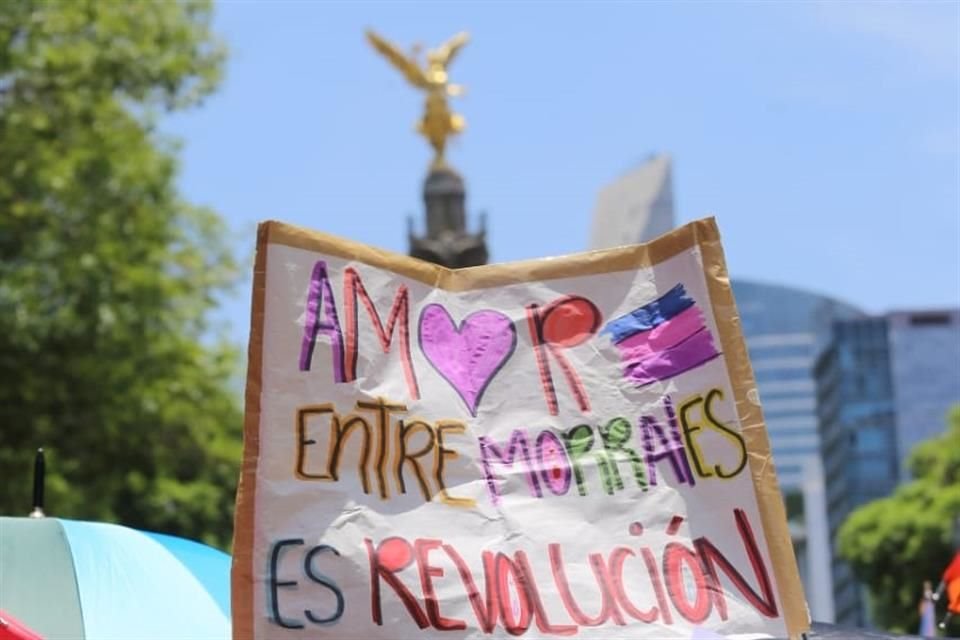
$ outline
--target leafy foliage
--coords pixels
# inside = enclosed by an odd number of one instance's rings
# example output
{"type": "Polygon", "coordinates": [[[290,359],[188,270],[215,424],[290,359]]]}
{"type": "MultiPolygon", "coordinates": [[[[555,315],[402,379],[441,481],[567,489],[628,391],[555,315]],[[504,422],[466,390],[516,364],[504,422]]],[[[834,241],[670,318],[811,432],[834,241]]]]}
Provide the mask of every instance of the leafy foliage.
{"type": "Polygon", "coordinates": [[[891,630],[915,632],[918,622],[918,606],[924,580],[930,580],[935,586],[953,554],[954,523],[960,512],[960,406],[951,413],[946,433],[917,446],[911,455],[910,466],[914,480],[900,487],[893,496],[867,504],[851,514],[840,530],[838,537],[840,554],[851,566],[857,578],[869,587],[872,612],[876,623],[891,630]]]}
{"type": "Polygon", "coordinates": [[[196,105],[216,87],[225,53],[210,31],[211,8],[207,3],[12,0],[0,3],[0,467],[0,513],[26,514],[30,506],[30,470],[36,445],[48,450],[47,511],[59,516],[110,521],[192,537],[222,545],[228,542],[240,444],[241,413],[230,383],[237,364],[237,352],[216,337],[205,319],[218,294],[235,280],[236,266],[225,242],[225,226],[214,212],[184,202],[175,189],[176,166],[173,144],[156,131],[156,118],[163,113],[196,105]]]}

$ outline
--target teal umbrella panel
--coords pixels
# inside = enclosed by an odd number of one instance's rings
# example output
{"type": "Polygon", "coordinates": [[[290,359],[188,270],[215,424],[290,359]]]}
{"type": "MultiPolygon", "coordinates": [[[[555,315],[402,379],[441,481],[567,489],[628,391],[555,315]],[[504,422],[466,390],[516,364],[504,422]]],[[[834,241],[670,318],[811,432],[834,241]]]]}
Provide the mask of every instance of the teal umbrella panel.
{"type": "Polygon", "coordinates": [[[48,640],[177,640],[227,640],[230,636],[229,584],[230,556],[199,543],[160,534],[148,533],[116,525],[49,518],[0,518],[0,609],[8,612],[48,640]]]}

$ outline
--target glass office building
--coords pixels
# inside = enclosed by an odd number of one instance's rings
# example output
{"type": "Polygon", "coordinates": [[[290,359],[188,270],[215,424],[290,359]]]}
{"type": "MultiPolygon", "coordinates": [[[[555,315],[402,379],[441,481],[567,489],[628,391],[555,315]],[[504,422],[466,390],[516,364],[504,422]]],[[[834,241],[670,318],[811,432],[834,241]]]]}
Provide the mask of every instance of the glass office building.
{"type": "MultiPolygon", "coordinates": [[[[831,542],[835,543],[838,530],[853,508],[891,493],[898,481],[898,463],[893,389],[891,379],[885,318],[869,318],[860,320],[836,323],[833,344],[819,358],[816,368],[819,421],[827,497],[827,520],[831,542]]],[[[834,544],[831,563],[832,583],[836,622],[847,625],[862,626],[867,622],[861,590],[848,565],[841,560],[834,544]]]]}
{"type": "Polygon", "coordinates": [[[899,455],[901,482],[909,478],[906,463],[910,452],[916,444],[940,434],[945,427],[946,414],[954,404],[960,403],[960,309],[901,311],[888,314],[887,319],[892,381],[897,411],[896,439],[899,455]]]}
{"type": "MultiPolygon", "coordinates": [[[[818,412],[827,501],[827,519],[831,541],[852,510],[868,502],[890,495],[899,483],[909,479],[905,464],[914,445],[944,431],[946,414],[952,405],[960,402],[960,310],[943,311],[898,312],[883,316],[836,322],[831,343],[816,363],[818,412]]],[[[861,626],[870,621],[865,599],[848,566],[840,560],[834,550],[831,568],[836,622],[861,626]]]]}

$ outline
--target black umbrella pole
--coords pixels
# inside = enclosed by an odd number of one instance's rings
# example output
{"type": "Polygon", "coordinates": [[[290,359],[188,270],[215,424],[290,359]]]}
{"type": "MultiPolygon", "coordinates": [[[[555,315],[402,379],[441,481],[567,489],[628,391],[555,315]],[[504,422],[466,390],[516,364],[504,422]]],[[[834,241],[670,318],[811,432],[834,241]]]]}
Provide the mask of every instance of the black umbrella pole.
{"type": "Polygon", "coordinates": [[[33,510],[30,515],[32,517],[44,517],[44,513],[43,509],[44,505],[45,469],[45,461],[43,449],[39,448],[36,454],[34,467],[33,488],[33,510]]]}

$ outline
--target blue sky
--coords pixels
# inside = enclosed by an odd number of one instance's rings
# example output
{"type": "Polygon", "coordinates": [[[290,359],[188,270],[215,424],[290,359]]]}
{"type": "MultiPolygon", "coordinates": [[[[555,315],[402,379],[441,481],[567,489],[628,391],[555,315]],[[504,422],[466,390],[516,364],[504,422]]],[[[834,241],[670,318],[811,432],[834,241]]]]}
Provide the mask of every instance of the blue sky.
{"type": "MultiPolygon", "coordinates": [[[[675,197],[680,222],[716,214],[733,275],[783,283],[834,295],[870,310],[960,305],[960,3],[766,2],[762,3],[544,2],[441,3],[219,2],[215,27],[232,51],[222,89],[200,109],[167,120],[167,130],[183,139],[181,187],[190,200],[215,207],[229,221],[245,264],[250,262],[256,222],[279,219],[401,252],[406,251],[406,215],[421,216],[420,185],[431,153],[412,129],[423,100],[363,39],[367,26],[407,48],[416,41],[433,47],[464,28],[473,36],[451,69],[452,81],[467,84],[468,94],[454,103],[469,125],[449,156],[467,180],[470,212],[487,211],[492,259],[499,262],[575,252],[585,248],[597,189],[655,151],[673,155],[675,197]]],[[[245,338],[248,320],[248,279],[222,310],[238,340],[245,338]]]]}

